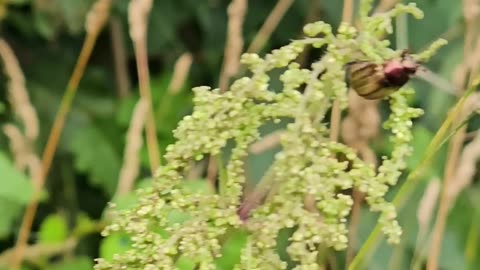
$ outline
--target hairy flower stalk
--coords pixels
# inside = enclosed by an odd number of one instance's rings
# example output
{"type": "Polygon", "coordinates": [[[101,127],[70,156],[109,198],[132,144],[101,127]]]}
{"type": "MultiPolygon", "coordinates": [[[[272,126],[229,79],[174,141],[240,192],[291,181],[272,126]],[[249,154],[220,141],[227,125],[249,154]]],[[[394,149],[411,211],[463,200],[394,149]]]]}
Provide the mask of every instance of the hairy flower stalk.
{"type": "MultiPolygon", "coordinates": [[[[139,204],[130,210],[116,211],[116,218],[104,234],[120,231],[130,236],[131,250],[115,256],[112,260],[99,259],[95,269],[174,269],[178,258],[188,258],[200,269],[215,269],[215,261],[221,254],[222,243],[229,232],[238,228],[248,232],[248,238],[239,263],[235,269],[284,269],[288,266],[280,258],[276,250],[278,232],[286,227],[294,229],[287,252],[296,263],[295,269],[318,269],[319,247],[331,247],[338,251],[347,247],[347,218],[353,203],[351,196],[341,192],[354,188],[364,193],[371,211],[379,212],[379,222],[390,243],[399,242],[401,234],[394,206],[383,198],[391,186],[395,185],[406,166],[406,160],[411,152],[412,119],[422,115],[422,110],[408,107],[407,99],[414,91],[406,86],[389,97],[391,113],[383,127],[391,131],[392,152],[390,157],[384,157],[378,171],[358,158],[354,150],[341,143],[330,141],[328,124],[323,121],[334,100],[338,100],[344,109],[347,102],[347,86],[344,80],[346,63],[359,59],[380,63],[399,56],[401,52],[390,49],[388,41],[379,38],[392,30],[392,17],[402,13],[409,13],[420,19],[423,13],[413,5],[397,5],[393,10],[370,17],[371,0],[363,0],[361,8],[362,32],[343,23],[334,35],[330,25],[323,22],[309,24],[303,29],[308,38],[294,41],[262,58],[255,54],[243,54],[242,61],[251,72],[251,76],[238,79],[226,93],[206,87],[194,88],[194,110],[192,115],[185,117],[174,132],[177,142],[167,148],[165,165],[160,168],[152,186],[139,191],[139,204]],[[282,150],[276,154],[275,159],[262,181],[270,181],[273,188],[264,203],[250,212],[250,216],[244,223],[236,213],[242,201],[242,191],[245,180],[244,161],[248,154],[248,146],[260,138],[258,129],[267,121],[291,120],[281,138],[282,150]],[[196,192],[184,187],[183,177],[193,161],[202,159],[208,155],[218,155],[233,140],[234,145],[221,178],[219,192],[196,192]],[[301,69],[295,60],[306,46],[323,47],[326,52],[320,60],[312,64],[311,69],[301,69]],[[275,69],[284,70],[280,78],[283,83],[283,91],[271,92],[269,72],[275,69]],[[305,206],[305,197],[314,198],[313,209],[305,206]],[[335,158],[340,154],[346,157],[346,162],[335,158]]],[[[445,42],[441,41],[436,43],[426,52],[412,56],[427,60],[445,42]]]]}

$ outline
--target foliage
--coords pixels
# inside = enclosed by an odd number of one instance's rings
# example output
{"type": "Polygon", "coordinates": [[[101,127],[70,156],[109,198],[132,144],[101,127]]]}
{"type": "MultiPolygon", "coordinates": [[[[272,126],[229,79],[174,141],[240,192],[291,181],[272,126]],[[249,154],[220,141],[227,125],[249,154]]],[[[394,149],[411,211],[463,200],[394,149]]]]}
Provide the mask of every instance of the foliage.
{"type": "MultiPolygon", "coordinates": [[[[394,207],[383,199],[390,185],[395,184],[406,165],[406,160],[410,152],[412,118],[418,117],[422,111],[408,107],[406,100],[411,90],[404,89],[393,94],[390,101],[392,112],[384,127],[393,130],[391,159],[384,158],[377,175],[372,167],[359,159],[354,150],[328,139],[329,129],[323,120],[333,100],[342,100],[345,107],[347,90],[343,65],[359,58],[380,63],[401,54],[388,48],[389,42],[377,39],[391,29],[391,16],[405,12],[421,17],[422,13],[412,5],[408,6],[399,5],[388,13],[368,18],[369,4],[366,0],[362,8],[362,31],[357,34],[357,29],[341,23],[337,35],[332,34],[331,26],[323,22],[309,24],[303,29],[310,38],[295,41],[268,54],[262,60],[257,54],[244,54],[242,60],[252,73],[252,77],[244,77],[235,81],[226,93],[206,87],[195,87],[194,110],[191,116],[185,117],[174,132],[177,141],[166,149],[166,165],[159,169],[153,186],[141,192],[139,205],[127,211],[121,212],[106,232],[124,231],[131,236],[132,249],[113,258],[112,262],[101,260],[96,269],[117,269],[121,267],[153,269],[173,269],[176,262],[175,258],[185,256],[201,269],[215,269],[215,259],[219,257],[223,239],[229,231],[244,228],[249,234],[239,263],[234,269],[265,269],[270,267],[283,269],[287,266],[276,253],[276,240],[281,229],[295,228],[288,250],[290,257],[299,264],[294,269],[317,269],[318,248],[325,246],[340,250],[347,247],[346,219],[353,204],[352,198],[340,192],[355,187],[365,194],[371,210],[381,213],[379,221],[390,242],[399,243],[401,232],[394,207]],[[293,119],[282,139],[282,151],[278,152],[263,181],[268,181],[277,191],[243,225],[236,211],[241,204],[242,187],[245,183],[244,159],[248,154],[248,146],[259,138],[258,128],[267,121],[280,121],[281,117],[293,119]],[[219,194],[203,194],[188,192],[181,188],[182,179],[192,160],[202,160],[206,154],[213,156],[219,155],[230,139],[235,143],[220,182],[219,194]],[[312,65],[312,70],[300,69],[298,64],[292,63],[308,44],[318,48],[326,46],[326,54],[312,65]],[[269,92],[269,71],[287,67],[280,76],[284,89],[276,93],[269,92]],[[168,221],[171,212],[182,212],[187,218],[170,225],[168,221]],[[312,196],[315,211],[306,209],[304,205],[307,196],[312,196]],[[344,154],[348,161],[341,162],[333,157],[340,153],[344,154]],[[156,227],[168,232],[168,237],[158,233],[156,227]],[[305,88],[303,96],[298,90],[303,84],[305,88]],[[348,164],[353,168],[347,171],[348,164]]],[[[428,59],[442,42],[435,42],[431,49],[415,57],[428,59]]]]}
{"type": "MultiPolygon", "coordinates": [[[[465,13],[474,1],[414,1],[426,14],[420,22],[409,17],[407,31],[399,31],[385,40],[381,32],[397,28],[399,20],[393,18],[394,13],[408,11],[420,15],[416,7],[404,6],[374,17],[367,17],[371,5],[379,1],[355,1],[358,29],[341,23],[342,1],[295,0],[259,55],[244,55],[243,61],[251,74],[237,80],[226,94],[204,87],[189,91],[191,85],[217,85],[227,32],[227,0],[199,1],[155,1],[149,21],[148,52],[157,133],[165,164],[152,182],[145,142],[140,151],[141,164],[136,186],[140,191],[115,197],[127,132],[138,97],[135,59],[128,35],[127,9],[129,1],[113,1],[112,20],[99,37],[66,123],[30,235],[28,254],[21,269],[93,269],[93,258],[104,258],[98,268],[125,262],[144,267],[147,263],[164,260],[180,269],[196,269],[200,262],[217,269],[230,269],[271,259],[268,265],[292,268],[318,263],[333,269],[346,268],[346,229],[350,222],[351,187],[362,187],[369,195],[368,204],[362,205],[360,223],[353,237],[349,236],[349,248],[358,251],[379,220],[390,240],[401,242],[397,245],[382,244],[365,267],[369,269],[409,269],[415,260],[419,269],[428,256],[430,235],[422,235],[417,210],[431,179],[442,178],[448,154],[447,146],[437,150],[405,206],[396,210],[389,204],[408,174],[414,172],[456,99],[419,80],[413,80],[402,90],[380,104],[381,119],[387,122],[377,138],[370,143],[376,157],[384,158],[379,173],[358,158],[349,147],[328,139],[330,108],[333,100],[338,99],[344,109],[347,103],[342,64],[361,58],[378,62],[398,56],[401,49],[395,40],[406,39],[412,52],[421,52],[439,37],[445,37],[450,43],[425,64],[448,80],[458,78],[464,58],[475,58],[475,53],[464,51],[465,13]],[[235,214],[244,194],[260,181],[274,187],[267,201],[254,210],[245,224],[235,214]],[[184,86],[175,95],[167,91],[175,61],[185,51],[192,52],[194,63],[184,86]],[[120,94],[111,45],[119,41],[125,45],[127,75],[131,85],[126,96],[120,94]],[[248,153],[247,145],[277,130],[285,130],[281,145],[260,153],[248,153]],[[204,171],[185,181],[186,175],[206,166],[211,154],[217,158],[220,168],[218,188],[212,191],[204,171]],[[305,210],[303,200],[306,194],[314,196],[317,214],[305,210]],[[309,37],[299,40],[302,25],[320,17],[325,23],[308,24],[305,29],[309,37]],[[110,231],[125,230],[100,238],[100,230],[111,221],[110,231]],[[174,248],[147,256],[170,241],[174,248]],[[120,33],[113,30],[114,20],[120,23],[120,33]],[[110,200],[117,206],[113,212],[106,205],[110,200]],[[300,66],[291,61],[300,53],[300,66]],[[342,152],[349,161],[337,161],[342,152]],[[320,217],[328,219],[322,223],[314,222],[320,217]],[[148,231],[137,232],[148,224],[148,231]]],[[[24,72],[28,92],[39,117],[40,137],[30,146],[40,157],[62,95],[83,42],[85,17],[94,0],[6,0],[0,2],[0,21],[2,36],[11,46],[24,72]]],[[[475,167],[474,184],[462,192],[450,211],[439,262],[441,269],[475,269],[480,263],[477,232],[480,224],[478,172],[475,167]]],[[[11,249],[15,244],[26,205],[32,200],[33,188],[28,175],[17,168],[8,138],[0,131],[0,172],[2,183],[0,190],[0,270],[7,267],[11,249]]],[[[250,44],[278,0],[250,1],[242,31],[246,45],[250,44]]],[[[2,73],[0,77],[0,125],[12,123],[24,130],[9,97],[9,78],[2,73]]],[[[468,125],[468,133],[478,130],[478,118],[472,118],[468,125]]],[[[431,56],[419,53],[420,58],[431,56]]]]}

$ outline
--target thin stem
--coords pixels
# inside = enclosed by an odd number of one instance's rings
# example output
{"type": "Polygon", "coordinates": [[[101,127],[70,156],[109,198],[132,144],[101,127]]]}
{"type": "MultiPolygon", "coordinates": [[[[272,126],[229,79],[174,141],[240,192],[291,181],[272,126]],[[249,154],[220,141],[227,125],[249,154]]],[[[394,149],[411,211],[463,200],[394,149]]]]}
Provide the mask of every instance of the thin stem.
{"type": "Polygon", "coordinates": [[[224,51],[224,58],[223,65],[219,80],[219,87],[222,93],[223,92],[227,91],[230,83],[230,79],[239,71],[239,64],[241,55],[243,51],[243,37],[242,33],[243,25],[247,9],[248,1],[244,0],[232,0],[228,7],[228,27],[227,38],[224,51]]]}
{"type": "Polygon", "coordinates": [[[139,39],[134,41],[134,46],[137,69],[139,81],[139,89],[142,100],[143,99],[147,102],[148,112],[146,126],[146,132],[147,148],[149,157],[150,167],[152,175],[154,174],[156,169],[161,165],[160,156],[160,150],[156,132],[156,125],[153,110],[151,93],[150,84],[150,78],[148,64],[148,58],[145,39],[139,39]]]}
{"type": "Polygon", "coordinates": [[[348,234],[349,243],[346,254],[346,264],[344,265],[349,265],[352,260],[354,256],[354,252],[357,241],[357,230],[360,223],[361,211],[361,204],[363,199],[362,195],[358,190],[354,189],[353,192],[353,202],[352,213],[350,218],[349,231],[348,229],[349,235],[348,234]]]}
{"type": "MultiPolygon", "coordinates": [[[[330,127],[330,139],[333,141],[337,141],[339,136],[340,131],[341,113],[340,102],[336,99],[333,103],[331,112],[330,127]]],[[[353,18],[353,13],[354,1],[352,0],[344,0],[344,2],[342,14],[342,22],[350,24],[352,22],[353,18]]]]}
{"type": "Polygon", "coordinates": [[[330,129],[330,139],[333,141],[337,141],[339,136],[340,128],[341,116],[341,112],[340,105],[338,100],[335,100],[332,106],[331,118],[330,120],[331,124],[330,129]]]}
{"type": "Polygon", "coordinates": [[[216,157],[216,163],[218,167],[218,173],[219,175],[218,180],[219,178],[218,186],[219,194],[222,195],[226,195],[225,192],[227,189],[227,174],[221,154],[218,154],[216,157]]]}
{"type": "Polygon", "coordinates": [[[127,62],[127,55],[124,43],[124,35],[122,31],[121,22],[118,17],[113,17],[110,23],[111,41],[112,51],[114,63],[115,72],[115,76],[117,84],[117,92],[119,97],[123,98],[129,95],[130,89],[130,81],[128,73],[127,62]]]}
{"type": "Polygon", "coordinates": [[[65,93],[63,96],[46,144],[42,157],[42,167],[39,179],[35,181],[35,190],[33,197],[26,210],[22,220],[19,234],[15,246],[10,269],[16,270],[20,267],[27,245],[27,241],[29,237],[38,206],[41,191],[46,181],[64,125],[67,116],[70,109],[80,81],[83,75],[84,71],[94,47],[98,35],[94,33],[87,35],[73,72],[68,83],[65,93]]]}
{"type": "Polygon", "coordinates": [[[391,9],[392,8],[400,1],[398,0],[382,0],[374,11],[374,13],[381,13],[391,9]]]}
{"type": "MultiPolygon", "coordinates": [[[[466,126],[463,126],[455,135],[450,143],[447,160],[444,173],[444,177],[439,208],[437,213],[436,222],[433,229],[431,248],[428,256],[426,270],[438,270],[438,259],[441,252],[443,236],[447,221],[450,206],[453,203],[449,197],[449,188],[454,179],[458,162],[466,135],[466,126]]],[[[469,8],[464,8],[465,30],[464,49],[464,55],[472,53],[473,57],[464,59],[464,64],[466,68],[463,75],[463,81],[467,81],[472,85],[472,75],[476,74],[477,68],[471,65],[476,62],[479,50],[473,43],[476,35],[475,26],[478,22],[475,17],[468,13],[469,8]]],[[[462,116],[461,115],[457,117],[457,121],[461,121],[462,116]]],[[[468,6],[468,0],[463,4],[468,6]]],[[[480,42],[479,38],[476,42],[480,42]]]]}
{"type": "Polygon", "coordinates": [[[285,14],[294,2],[294,0],[279,0],[271,12],[258,32],[254,38],[254,39],[250,45],[247,50],[248,53],[257,53],[262,50],[266,42],[270,37],[273,32],[277,27],[279,23],[285,14]]]}
{"type": "MultiPolygon", "coordinates": [[[[353,252],[355,243],[357,225],[360,223],[360,219],[361,195],[355,189],[353,192],[354,202],[351,219],[349,227],[349,234],[350,244],[348,245],[346,259],[346,264],[347,266],[353,256],[353,252]]],[[[331,112],[330,127],[330,140],[337,141],[339,137],[340,132],[341,118],[341,112],[340,103],[337,98],[333,103],[331,112]]],[[[350,24],[353,20],[354,0],[344,0],[343,8],[342,13],[342,22],[350,24]]]]}
{"type": "Polygon", "coordinates": [[[438,209],[436,222],[434,226],[433,231],[431,246],[427,262],[427,270],[434,270],[438,269],[438,258],[441,251],[443,235],[445,228],[450,207],[449,190],[449,186],[453,179],[458,161],[465,137],[466,127],[464,126],[453,138],[450,144],[447,165],[446,165],[444,181],[441,195],[439,209],[438,209]]]}
{"type": "Polygon", "coordinates": [[[354,1],[352,0],[344,0],[344,3],[342,13],[342,21],[347,23],[351,23],[353,20],[354,1]]]}
{"type": "Polygon", "coordinates": [[[466,245],[464,256],[466,262],[470,265],[470,269],[474,269],[475,260],[477,259],[478,249],[478,243],[479,235],[478,228],[480,224],[480,215],[478,214],[474,214],[473,220],[470,226],[469,231],[467,238],[468,239],[466,245]]]}
{"type": "Polygon", "coordinates": [[[401,13],[403,14],[399,14],[396,18],[396,46],[397,50],[409,49],[408,48],[408,43],[409,45],[408,36],[408,27],[407,14],[401,13]]]}
{"type": "Polygon", "coordinates": [[[216,181],[218,170],[218,165],[217,163],[218,161],[215,155],[210,155],[208,162],[207,169],[207,177],[208,181],[213,189],[215,190],[216,181]]]}

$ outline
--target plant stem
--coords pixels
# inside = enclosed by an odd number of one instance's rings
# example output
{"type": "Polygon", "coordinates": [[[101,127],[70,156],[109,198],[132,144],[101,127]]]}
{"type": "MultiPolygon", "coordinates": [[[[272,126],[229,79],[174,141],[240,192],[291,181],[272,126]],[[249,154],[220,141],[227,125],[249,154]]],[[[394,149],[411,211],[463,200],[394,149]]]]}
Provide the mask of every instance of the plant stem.
{"type": "Polygon", "coordinates": [[[156,128],[155,117],[154,117],[152,101],[150,85],[150,78],[148,64],[148,58],[145,39],[134,40],[134,46],[138,77],[139,79],[139,89],[141,97],[147,104],[148,109],[147,115],[146,132],[147,147],[149,158],[151,174],[154,175],[156,169],[161,165],[160,156],[160,150],[156,132],[156,128]]]}
{"type": "Polygon", "coordinates": [[[397,50],[401,50],[406,49],[410,46],[407,45],[409,44],[408,37],[408,27],[407,14],[399,14],[396,18],[396,46],[397,50]]]}
{"type": "Polygon", "coordinates": [[[277,27],[279,23],[292,4],[293,4],[294,0],[279,0],[271,12],[258,32],[254,38],[254,39],[250,45],[247,50],[248,53],[257,53],[262,50],[266,42],[270,37],[273,32],[277,27]]]}
{"type": "MultiPolygon", "coordinates": [[[[331,112],[330,127],[330,139],[334,141],[338,140],[340,130],[341,112],[340,104],[338,100],[335,100],[333,103],[331,112]]],[[[353,19],[353,15],[354,1],[352,0],[344,0],[344,2],[342,14],[342,22],[350,24],[351,23],[353,19]]]]}
{"type": "Polygon", "coordinates": [[[97,38],[97,34],[87,34],[86,38],[79,56],[77,62],[62,99],[52,127],[42,157],[42,168],[39,178],[34,182],[36,183],[33,197],[27,208],[23,217],[18,238],[16,242],[12,257],[11,265],[10,269],[16,270],[20,267],[27,245],[27,241],[29,237],[35,215],[38,207],[40,194],[43,187],[46,181],[61,134],[65,123],[66,118],[70,109],[80,81],[83,75],[84,71],[89,59],[97,38]]]}

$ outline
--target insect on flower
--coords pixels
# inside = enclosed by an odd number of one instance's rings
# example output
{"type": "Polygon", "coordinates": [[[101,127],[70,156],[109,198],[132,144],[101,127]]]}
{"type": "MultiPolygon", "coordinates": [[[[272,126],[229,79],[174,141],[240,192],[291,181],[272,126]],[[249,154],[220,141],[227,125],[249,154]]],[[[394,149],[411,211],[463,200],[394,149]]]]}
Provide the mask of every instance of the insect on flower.
{"type": "Polygon", "coordinates": [[[380,99],[387,96],[396,91],[410,80],[414,76],[419,77],[430,82],[435,86],[452,93],[453,89],[448,82],[437,76],[422,66],[405,50],[399,59],[392,59],[382,64],[378,64],[367,61],[355,61],[346,64],[346,83],[360,96],[368,100],[380,99]]]}

